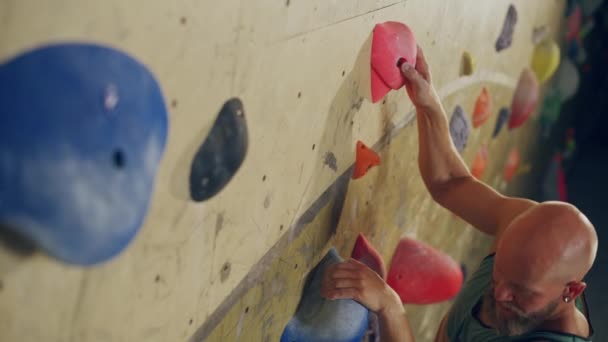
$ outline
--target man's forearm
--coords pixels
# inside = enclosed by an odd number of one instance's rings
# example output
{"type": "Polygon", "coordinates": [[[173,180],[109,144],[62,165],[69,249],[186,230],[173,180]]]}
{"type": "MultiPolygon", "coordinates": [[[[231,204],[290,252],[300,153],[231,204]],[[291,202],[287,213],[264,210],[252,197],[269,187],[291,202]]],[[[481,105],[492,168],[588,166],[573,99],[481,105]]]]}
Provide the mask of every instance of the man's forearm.
{"type": "Polygon", "coordinates": [[[393,308],[378,312],[378,318],[379,318],[381,341],[396,342],[414,342],[413,334],[403,306],[400,301],[393,308]]]}
{"type": "Polygon", "coordinates": [[[433,105],[423,109],[417,107],[417,122],[419,137],[419,154],[418,159],[420,172],[424,182],[430,192],[432,193],[440,189],[451,180],[470,175],[469,171],[454,146],[450,136],[448,122],[446,115],[439,101],[436,101],[433,105]]]}

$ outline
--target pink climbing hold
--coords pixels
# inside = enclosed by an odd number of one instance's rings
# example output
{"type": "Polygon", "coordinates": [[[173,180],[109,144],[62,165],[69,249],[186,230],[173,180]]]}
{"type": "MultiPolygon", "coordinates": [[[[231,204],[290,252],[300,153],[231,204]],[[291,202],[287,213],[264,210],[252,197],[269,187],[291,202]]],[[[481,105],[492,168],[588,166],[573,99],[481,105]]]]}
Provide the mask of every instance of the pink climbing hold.
{"type": "Polygon", "coordinates": [[[384,96],[390,92],[391,88],[387,85],[372,67],[371,74],[371,90],[372,102],[375,103],[381,100],[384,96]]]}
{"type": "Polygon", "coordinates": [[[361,262],[368,266],[384,279],[386,279],[386,268],[383,260],[381,256],[378,252],[365,237],[362,233],[359,233],[351,255],[352,258],[361,262]]]}
{"type": "Polygon", "coordinates": [[[407,238],[401,238],[393,257],[388,275],[387,283],[395,290],[404,304],[427,304],[441,302],[452,298],[460,291],[463,281],[463,274],[460,265],[447,255],[422,242],[407,238]]]}
{"type": "Polygon", "coordinates": [[[403,23],[389,21],[375,26],[373,32],[371,52],[371,87],[372,101],[375,103],[381,99],[392,89],[400,89],[405,83],[405,79],[400,70],[400,66],[404,61],[414,66],[416,65],[417,45],[412,31],[403,23]]]}
{"type": "Polygon", "coordinates": [[[535,74],[529,68],[525,68],[521,74],[513,98],[511,108],[511,115],[509,121],[509,129],[513,129],[518,127],[525,123],[536,108],[539,98],[539,85],[535,74]]]}

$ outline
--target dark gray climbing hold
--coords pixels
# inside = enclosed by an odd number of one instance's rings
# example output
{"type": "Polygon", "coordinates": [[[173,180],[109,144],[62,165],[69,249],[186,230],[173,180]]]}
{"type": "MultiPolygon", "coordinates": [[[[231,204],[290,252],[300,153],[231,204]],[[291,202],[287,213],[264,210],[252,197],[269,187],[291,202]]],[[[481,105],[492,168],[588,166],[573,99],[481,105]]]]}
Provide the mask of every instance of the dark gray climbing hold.
{"type": "Polygon", "coordinates": [[[499,112],[495,128],[492,137],[496,138],[500,132],[502,128],[509,119],[510,115],[510,112],[508,108],[504,107],[499,110],[499,112]]]}
{"type": "Polygon", "coordinates": [[[516,8],[511,4],[508,9],[507,14],[505,18],[501,32],[495,44],[495,48],[497,52],[499,52],[511,46],[514,32],[515,26],[517,22],[517,17],[518,17],[516,8]]]}
{"type": "Polygon", "coordinates": [[[195,155],[191,166],[190,181],[190,193],[192,200],[199,202],[204,201],[212,197],[222,190],[239,169],[246,155],[248,144],[248,138],[245,114],[241,101],[237,98],[232,98],[224,104],[210,132],[204,142],[195,155]]]}
{"type": "Polygon", "coordinates": [[[449,128],[451,137],[454,144],[458,152],[462,152],[466,146],[468,139],[470,131],[470,125],[467,118],[463,108],[459,104],[455,108],[449,123],[449,128]]]}

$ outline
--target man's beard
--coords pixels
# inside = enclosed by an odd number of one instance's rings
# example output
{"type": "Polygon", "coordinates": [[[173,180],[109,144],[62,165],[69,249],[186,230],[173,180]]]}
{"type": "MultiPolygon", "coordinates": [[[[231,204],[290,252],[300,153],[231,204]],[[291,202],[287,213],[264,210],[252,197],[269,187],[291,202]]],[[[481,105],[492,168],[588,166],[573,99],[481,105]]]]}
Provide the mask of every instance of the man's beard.
{"type": "Polygon", "coordinates": [[[494,298],[494,288],[491,286],[484,296],[483,300],[486,309],[486,313],[492,321],[495,328],[500,335],[507,336],[516,336],[525,334],[535,329],[553,314],[559,303],[559,298],[549,303],[546,307],[539,311],[527,314],[512,305],[506,304],[506,305],[513,313],[515,317],[507,319],[501,316],[497,309],[497,304],[494,298]]]}

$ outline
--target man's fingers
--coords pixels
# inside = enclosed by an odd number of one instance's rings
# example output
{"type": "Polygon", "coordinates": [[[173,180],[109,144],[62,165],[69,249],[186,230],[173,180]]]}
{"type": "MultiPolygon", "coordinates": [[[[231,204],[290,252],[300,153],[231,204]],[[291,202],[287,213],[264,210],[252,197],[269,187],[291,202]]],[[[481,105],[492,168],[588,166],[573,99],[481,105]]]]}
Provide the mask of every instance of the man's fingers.
{"type": "Polygon", "coordinates": [[[338,270],[356,270],[358,269],[358,265],[350,262],[349,261],[345,261],[343,262],[337,263],[329,266],[328,268],[330,268],[335,271],[338,270]]]}
{"type": "Polygon", "coordinates": [[[353,299],[359,301],[361,297],[361,290],[354,288],[344,288],[340,289],[337,289],[333,290],[328,293],[327,298],[332,300],[339,299],[353,299]]]}
{"type": "Polygon", "coordinates": [[[337,272],[345,270],[354,270],[356,269],[354,265],[350,265],[345,262],[341,262],[339,263],[332,264],[328,266],[327,267],[324,273],[326,278],[327,277],[333,277],[333,275],[337,272]]]}
{"type": "Polygon", "coordinates": [[[412,65],[407,62],[404,62],[401,66],[401,71],[404,76],[411,84],[415,84],[421,81],[422,79],[421,75],[420,75],[412,65]]]}
{"type": "Polygon", "coordinates": [[[362,286],[362,280],[360,279],[343,278],[341,279],[336,279],[334,282],[334,289],[355,288],[361,288],[362,286]]]}
{"type": "Polygon", "coordinates": [[[417,48],[416,69],[421,76],[428,82],[430,83],[431,81],[431,76],[427,61],[424,55],[422,48],[418,45],[417,48]]]}
{"type": "Polygon", "coordinates": [[[367,266],[363,263],[353,258],[350,258],[348,261],[348,263],[350,263],[360,267],[364,267],[367,266]]]}
{"type": "Polygon", "coordinates": [[[336,270],[330,274],[328,278],[332,280],[343,279],[360,279],[361,277],[360,273],[356,270],[346,269],[338,269],[336,270]]]}

